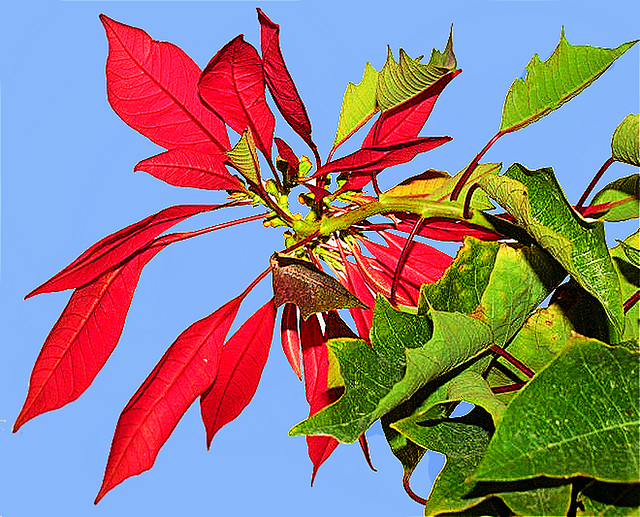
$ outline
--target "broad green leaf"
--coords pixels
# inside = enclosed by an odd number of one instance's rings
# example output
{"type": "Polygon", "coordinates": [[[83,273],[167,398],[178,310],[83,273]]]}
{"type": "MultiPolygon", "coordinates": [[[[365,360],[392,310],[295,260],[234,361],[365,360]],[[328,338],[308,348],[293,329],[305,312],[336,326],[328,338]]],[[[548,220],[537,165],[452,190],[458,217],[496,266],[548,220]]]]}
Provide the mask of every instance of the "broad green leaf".
{"type": "Polygon", "coordinates": [[[611,206],[597,215],[606,221],[614,222],[634,219],[640,217],[640,174],[636,173],[628,176],[617,179],[607,185],[596,194],[590,205],[590,206],[606,204],[611,206]]]}
{"type": "Polygon", "coordinates": [[[520,328],[527,317],[564,277],[565,273],[547,253],[537,246],[522,246],[514,247],[508,244],[488,243],[468,238],[450,267],[436,284],[425,284],[421,291],[420,308],[427,302],[436,310],[472,313],[474,317],[488,324],[492,331],[493,343],[502,346],[509,342],[520,328]]]}
{"type": "Polygon", "coordinates": [[[615,160],[626,163],[631,165],[640,166],[640,114],[629,114],[620,124],[614,132],[611,144],[612,152],[612,156],[615,160]]]}
{"type": "MultiPolygon", "coordinates": [[[[538,372],[559,354],[564,348],[571,334],[572,328],[571,323],[560,307],[555,303],[548,307],[539,309],[528,317],[524,325],[509,343],[507,351],[532,370],[538,372]]],[[[522,381],[522,373],[506,361],[501,360],[499,364],[493,364],[489,370],[486,377],[488,384],[492,387],[507,386],[514,383],[522,381]]],[[[507,403],[515,396],[515,392],[499,393],[496,398],[507,403]]]]}
{"type": "MultiPolygon", "coordinates": [[[[624,239],[623,244],[612,248],[610,252],[614,262],[614,266],[618,274],[620,281],[623,299],[629,299],[640,287],[640,269],[630,261],[628,253],[625,253],[624,246],[627,246],[632,249],[640,249],[640,229],[624,239]]],[[[637,303],[625,313],[625,329],[620,341],[632,341],[636,343],[636,346],[640,345],[640,333],[639,329],[640,311],[640,304],[637,303]]]]}
{"type": "Polygon", "coordinates": [[[423,286],[417,315],[394,310],[381,296],[376,302],[371,337],[372,348],[361,340],[337,340],[329,343],[330,348],[336,355],[345,384],[345,394],[337,402],[293,428],[289,434],[328,434],[344,442],[352,442],[376,420],[410,397],[421,387],[481,354],[492,344],[505,344],[520,327],[528,315],[549,293],[563,275],[548,254],[536,246],[516,249],[506,244],[488,243],[468,238],[453,263],[437,284],[423,286]]]}
{"type": "MultiPolygon", "coordinates": [[[[537,479],[527,484],[517,483],[475,483],[469,480],[474,470],[481,461],[493,431],[492,424],[486,413],[476,408],[469,414],[459,418],[449,419],[431,419],[423,422],[406,420],[402,420],[391,425],[419,447],[440,452],[446,455],[447,459],[445,466],[436,480],[425,509],[425,515],[436,515],[446,512],[457,512],[473,507],[497,494],[517,515],[564,515],[569,508],[571,492],[570,484],[559,485],[556,481],[537,479]]],[[[438,411],[432,411],[430,416],[436,416],[438,411]]]]}
{"type": "Polygon", "coordinates": [[[330,435],[345,443],[352,443],[376,420],[409,397],[430,380],[454,368],[461,363],[481,353],[491,344],[491,331],[484,323],[463,314],[432,311],[423,315],[413,315],[395,309],[380,295],[376,300],[371,335],[371,348],[362,340],[346,339],[332,340],[327,344],[339,361],[341,374],[345,382],[345,393],[338,401],[292,428],[289,435],[314,434],[330,435]]]}
{"type": "Polygon", "coordinates": [[[611,323],[611,339],[614,343],[623,331],[624,317],[619,281],[605,241],[604,228],[602,222],[587,222],[569,204],[550,167],[531,171],[519,164],[513,164],[501,177],[485,176],[479,180],[481,187],[516,219],[518,224],[524,229],[565,268],[578,283],[602,304],[611,323]]]}
{"type": "Polygon", "coordinates": [[[333,277],[325,273],[307,261],[273,253],[270,260],[273,282],[274,303],[276,307],[289,302],[297,305],[302,316],[305,320],[315,313],[347,308],[356,308],[367,309],[366,305],[346,289],[333,277]]]}
{"type": "Polygon", "coordinates": [[[620,517],[630,517],[640,515],[640,484],[619,484],[591,481],[583,491],[579,494],[578,498],[584,506],[584,512],[578,510],[577,516],[620,517]]]}
{"type": "Polygon", "coordinates": [[[540,372],[517,395],[509,405],[474,476],[475,481],[508,481],[534,478],[540,476],[567,478],[577,476],[586,476],[609,482],[638,482],[640,477],[640,419],[639,408],[640,398],[638,378],[639,374],[639,355],[622,347],[610,347],[598,341],[576,335],[559,356],[540,372]]]}
{"type": "Polygon", "coordinates": [[[390,109],[410,99],[426,89],[449,72],[456,70],[456,60],[453,50],[452,35],[451,32],[446,46],[443,52],[433,49],[429,62],[425,64],[420,64],[421,56],[414,60],[408,56],[404,50],[400,49],[398,62],[394,57],[389,47],[387,54],[387,60],[379,74],[377,89],[377,103],[382,111],[390,109]]]}
{"type": "Polygon", "coordinates": [[[378,109],[376,100],[377,96],[377,85],[379,72],[374,69],[369,63],[366,63],[363,77],[360,83],[356,84],[349,82],[344,96],[339,119],[337,131],[333,146],[334,149],[339,146],[356,132],[374,116],[378,109]]]}
{"type": "Polygon", "coordinates": [[[226,153],[232,165],[243,177],[254,185],[260,185],[261,183],[259,162],[255,142],[251,131],[248,127],[241,136],[239,140],[232,150],[226,153]]]}
{"type": "Polygon", "coordinates": [[[567,42],[563,28],[559,44],[551,55],[545,62],[541,62],[538,54],[534,55],[526,68],[526,78],[514,81],[507,94],[504,104],[500,129],[501,133],[513,132],[534,122],[558,108],[581,92],[599,77],[623,54],[638,41],[625,43],[614,49],[572,45],[567,42]]]}
{"type": "Polygon", "coordinates": [[[637,268],[640,268],[640,249],[629,244],[623,241],[617,241],[619,242],[626,257],[628,261],[632,264],[637,268]]]}

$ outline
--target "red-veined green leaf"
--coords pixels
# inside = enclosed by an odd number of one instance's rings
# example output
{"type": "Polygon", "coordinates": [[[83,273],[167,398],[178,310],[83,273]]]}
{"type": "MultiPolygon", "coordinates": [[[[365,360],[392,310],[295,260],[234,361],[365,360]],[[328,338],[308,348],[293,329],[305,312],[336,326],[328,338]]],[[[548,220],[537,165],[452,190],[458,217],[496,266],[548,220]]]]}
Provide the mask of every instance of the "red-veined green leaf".
{"type": "Polygon", "coordinates": [[[51,278],[28,294],[26,298],[42,293],[59,291],[82,286],[90,282],[106,271],[117,266],[123,261],[152,242],[154,238],[164,231],[187,218],[202,212],[211,211],[228,205],[178,205],[167,208],[140,221],[124,228],[104,238],[86,250],[73,262],[51,278]]]}
{"type": "Polygon", "coordinates": [[[264,73],[268,87],[279,110],[283,117],[294,130],[309,146],[313,150],[318,149],[311,138],[312,128],[306,109],[293,80],[287,68],[282,55],[279,42],[279,25],[273,22],[258,8],[258,16],[261,27],[261,48],[264,73]]]}
{"type": "Polygon", "coordinates": [[[146,159],[140,162],[134,167],[134,171],[143,171],[173,186],[195,188],[211,190],[243,190],[242,184],[236,177],[229,173],[224,164],[227,158],[224,152],[214,154],[185,149],[174,149],[146,159]]]}
{"type": "Polygon", "coordinates": [[[219,429],[237,417],[251,401],[255,393],[268,357],[275,323],[276,309],[272,299],[250,317],[233,335],[225,344],[221,352],[218,371],[213,384],[202,394],[200,402],[202,419],[207,433],[207,449],[213,438],[219,429]]]}
{"type": "Polygon", "coordinates": [[[253,134],[258,148],[270,161],[275,119],[266,102],[264,73],[261,60],[255,48],[243,40],[243,35],[239,35],[222,48],[211,60],[200,77],[199,88],[201,99],[235,131],[241,135],[249,127],[253,134]]]}
{"type": "Polygon", "coordinates": [[[96,505],[107,492],[129,477],[139,474],[151,468],[159,451],[171,434],[180,419],[197,397],[206,391],[216,378],[222,346],[246,292],[226,303],[213,313],[193,324],[176,339],[122,411],[116,427],[102,485],[95,501],[96,505]]]}
{"type": "Polygon", "coordinates": [[[109,52],[106,69],[108,99],[113,109],[124,122],[157,144],[168,149],[183,147],[208,152],[220,152],[230,148],[226,127],[219,117],[205,108],[199,100],[197,86],[201,70],[181,49],[171,43],[155,41],[143,30],[113,21],[104,15],[100,15],[109,43],[109,52]]]}
{"type": "Polygon", "coordinates": [[[302,381],[301,356],[301,346],[300,339],[298,310],[294,303],[286,303],[284,307],[281,319],[281,343],[285,355],[292,369],[298,378],[302,381]]]}
{"type": "Polygon", "coordinates": [[[136,256],[123,266],[106,272],[85,286],[75,290],[60,317],[47,337],[33,368],[30,380],[28,393],[22,409],[14,425],[14,433],[27,421],[41,414],[61,407],[75,400],[87,389],[106,362],[119,340],[125,321],[142,269],[163,247],[154,247],[136,256]]]}

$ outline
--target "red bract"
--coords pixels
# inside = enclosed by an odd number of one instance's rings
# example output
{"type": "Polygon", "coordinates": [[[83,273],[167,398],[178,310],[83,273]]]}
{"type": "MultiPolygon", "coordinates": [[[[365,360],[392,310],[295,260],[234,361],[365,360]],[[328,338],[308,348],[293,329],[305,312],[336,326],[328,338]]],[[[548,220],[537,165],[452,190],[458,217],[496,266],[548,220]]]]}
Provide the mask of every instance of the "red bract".
{"type": "Polygon", "coordinates": [[[242,190],[243,188],[240,182],[236,177],[229,173],[224,164],[227,157],[223,152],[213,154],[185,149],[174,149],[143,160],[134,167],[134,171],[144,171],[161,180],[174,186],[196,188],[210,190],[242,190]]]}
{"type": "Polygon", "coordinates": [[[462,71],[456,70],[445,75],[419,94],[405,102],[381,114],[370,130],[363,142],[363,147],[368,147],[374,145],[388,145],[416,138],[430,115],[432,110],[439,95],[452,79],[462,71]]]}
{"type": "Polygon", "coordinates": [[[207,434],[207,449],[213,438],[219,429],[237,417],[250,402],[255,393],[268,357],[274,329],[276,309],[271,299],[243,324],[222,348],[217,375],[213,383],[201,397],[201,413],[207,434]]]}
{"type": "MultiPolygon", "coordinates": [[[[300,331],[302,347],[302,355],[306,398],[310,407],[311,416],[338,399],[341,392],[335,389],[329,389],[328,382],[328,373],[329,369],[328,352],[317,315],[313,315],[307,320],[300,320],[300,331]]],[[[306,436],[309,457],[312,462],[313,468],[311,481],[312,485],[320,466],[333,452],[338,445],[338,441],[331,437],[323,436],[306,436]]]]}
{"type": "Polygon", "coordinates": [[[289,72],[286,66],[281,52],[279,40],[279,26],[271,21],[261,10],[257,8],[258,16],[261,27],[261,46],[264,74],[271,93],[278,109],[286,121],[294,130],[309,146],[317,156],[317,147],[311,138],[312,128],[306,109],[289,72]]]}
{"type": "Polygon", "coordinates": [[[107,492],[127,478],[151,468],[158,453],[187,409],[215,380],[218,371],[221,348],[246,293],[242,293],[207,317],[195,323],[182,333],[166,352],[159,362],[128,403],[120,415],[113,439],[102,486],[95,500],[96,505],[107,492]]]}
{"type": "Polygon", "coordinates": [[[197,86],[201,70],[182,50],[170,43],[152,40],[143,30],[119,23],[101,14],[101,17],[109,42],[109,55],[106,66],[108,99],[113,109],[127,124],[159,145],[168,149],[183,147],[212,153],[229,150],[230,146],[225,126],[218,116],[206,109],[199,100],[197,86]]]}
{"type": "Polygon", "coordinates": [[[301,357],[301,352],[300,333],[298,324],[299,316],[297,307],[293,304],[287,302],[284,306],[281,318],[281,342],[284,353],[292,369],[298,378],[302,380],[301,357]]]}
{"type": "Polygon", "coordinates": [[[362,301],[370,308],[368,309],[349,309],[351,315],[358,331],[358,335],[369,343],[369,334],[372,326],[373,310],[375,303],[375,299],[368,287],[358,267],[348,260],[344,260],[343,265],[345,268],[345,272],[338,275],[339,279],[346,288],[350,290],[362,301]]]}
{"type": "Polygon", "coordinates": [[[404,141],[391,145],[371,145],[360,149],[351,154],[328,163],[319,169],[312,177],[322,176],[334,172],[378,172],[383,169],[410,161],[420,153],[431,150],[451,140],[451,137],[424,137],[404,141]]]}
{"type": "Polygon", "coordinates": [[[146,251],[119,268],[105,272],[86,286],[75,290],[63,312],[46,339],[32,371],[27,397],[13,428],[15,433],[25,422],[38,415],[61,407],[78,398],[89,386],[106,362],[119,340],[133,295],[143,268],[162,248],[156,247],[146,251]]]}
{"type": "Polygon", "coordinates": [[[243,40],[243,35],[239,35],[222,48],[211,60],[200,77],[199,88],[201,99],[235,131],[240,134],[250,127],[257,146],[269,161],[270,160],[275,120],[266,102],[265,93],[265,82],[261,60],[255,48],[243,40]]]}
{"type": "MultiPolygon", "coordinates": [[[[458,221],[442,219],[426,219],[417,235],[435,240],[455,242],[462,242],[466,236],[470,236],[487,241],[494,241],[504,238],[499,234],[463,221],[458,221]]],[[[419,218],[412,214],[393,214],[400,221],[394,226],[398,230],[410,234],[412,230],[419,218]]]]}

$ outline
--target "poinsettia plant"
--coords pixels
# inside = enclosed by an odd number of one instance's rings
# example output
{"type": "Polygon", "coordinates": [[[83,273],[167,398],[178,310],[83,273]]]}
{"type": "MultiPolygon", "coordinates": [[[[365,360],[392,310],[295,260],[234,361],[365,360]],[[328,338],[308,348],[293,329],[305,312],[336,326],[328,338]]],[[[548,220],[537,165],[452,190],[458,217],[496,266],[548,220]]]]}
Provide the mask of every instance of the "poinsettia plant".
{"type": "Polygon", "coordinates": [[[567,200],[550,167],[532,171],[520,164],[480,163],[485,153],[499,139],[534,122],[566,103],[603,74],[636,40],[612,49],[569,45],[564,35],[548,61],[533,56],[525,78],[516,80],[508,91],[498,131],[464,169],[454,175],[431,168],[382,192],[377,176],[451,140],[448,136],[419,136],[442,91],[459,73],[451,36],[442,51],[433,50],[427,63],[390,50],[380,71],[367,64],[361,82],[347,87],[332,148],[324,161],[313,138],[310,119],[280,50],[279,27],[259,9],[260,52],[240,34],[217,52],[203,71],[174,44],[154,40],[144,31],[101,16],[110,47],[106,69],[108,102],[123,121],[166,150],[134,166],[171,185],[224,192],[219,204],[171,206],[102,239],[29,295],[73,289],[71,298],[46,340],[33,368],[26,400],[14,426],[14,433],[31,418],[74,401],[88,388],[117,345],[143,267],[166,246],[228,227],[261,220],[266,228],[285,228],[283,248],[265,254],[265,270],[239,295],[185,330],[173,343],[119,415],[97,502],[121,481],[151,468],[159,451],[189,407],[199,398],[208,447],[217,432],[241,413],[254,396],[268,356],[280,307],[280,342],[290,366],[303,383],[310,416],[290,430],[290,435],[306,435],[313,477],[339,444],[358,441],[369,462],[365,431],[380,418],[391,449],[404,466],[403,486],[431,514],[471,511],[499,515],[624,514],[636,511],[639,504],[638,320],[640,233],[636,232],[609,250],[603,224],[638,218],[640,180],[637,172],[609,183],[586,203],[597,182],[614,161],[640,166],[639,115],[629,114],[612,135],[611,154],[575,206],[567,200]],[[250,206],[258,208],[258,214],[189,232],[165,233],[173,226],[199,213],[250,206]],[[410,476],[428,449],[444,453],[448,459],[428,498],[410,487],[410,476]],[[238,310],[250,291],[270,274],[274,295],[229,337],[238,310]],[[275,135],[275,117],[267,99],[267,90],[279,114],[307,146],[309,157],[275,135]],[[357,151],[337,157],[341,145],[372,121],[357,151]],[[462,243],[454,258],[417,238],[462,243]],[[453,411],[463,401],[475,406],[460,418],[453,411]],[[348,309],[354,330],[338,311],[348,309]],[[294,201],[307,213],[293,213],[294,201]]]}

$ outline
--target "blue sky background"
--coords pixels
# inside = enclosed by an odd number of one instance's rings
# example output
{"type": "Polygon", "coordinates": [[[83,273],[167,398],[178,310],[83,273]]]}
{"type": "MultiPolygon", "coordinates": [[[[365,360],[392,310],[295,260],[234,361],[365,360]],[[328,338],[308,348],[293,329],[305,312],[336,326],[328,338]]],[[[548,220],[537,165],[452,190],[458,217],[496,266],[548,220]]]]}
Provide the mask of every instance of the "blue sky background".
{"type": "MultiPolygon", "coordinates": [[[[30,421],[14,436],[10,430],[25,397],[31,368],[44,340],[67,301],[69,293],[41,295],[23,302],[24,295],[72,261],[86,248],[108,234],[173,204],[219,202],[222,194],[171,187],[143,173],[132,174],[134,164],[160,150],[121,121],[106,102],[104,68],[108,45],[97,14],[145,29],[153,38],[172,41],[204,67],[217,50],[240,32],[256,46],[260,45],[256,5],[281,27],[283,54],[307,106],[321,153],[325,158],[335,134],[342,96],[348,81],[359,82],[367,60],[380,69],[389,43],[395,52],[400,45],[413,57],[444,46],[452,22],[458,66],[465,71],[447,87],[422,134],[453,136],[453,142],[419,157],[407,166],[387,171],[382,179],[383,187],[430,167],[454,171],[461,169],[498,129],[504,95],[536,51],[546,60],[558,41],[563,24],[570,43],[612,47],[639,37],[640,8],[635,0],[581,1],[306,1],[26,1],[0,4],[1,215],[0,312],[0,517],[29,517],[221,515],[336,516],[360,515],[414,517],[422,510],[402,492],[400,465],[390,453],[378,425],[368,433],[376,473],[368,470],[357,445],[341,446],[320,470],[314,488],[309,487],[311,468],[303,438],[288,438],[287,431],[308,413],[302,386],[289,369],[276,339],[257,394],[247,411],[217,434],[208,453],[197,404],[186,414],[159,455],[153,469],[118,486],[94,508],[118,414],[179,332],[238,294],[267,264],[269,254],[282,247],[281,231],[265,231],[259,222],[176,244],[161,252],[144,270],[119,346],[90,389],[76,402],[30,421]]],[[[638,48],[634,47],[582,95],[533,126],[502,139],[485,157],[485,161],[521,162],[530,168],[552,166],[573,203],[608,156],[610,137],[617,124],[630,112],[638,113],[638,48]]],[[[441,462],[437,457],[419,468],[412,481],[415,492],[426,494],[441,462]]],[[[176,228],[193,229],[253,213],[239,211],[198,216],[176,228]]],[[[270,282],[264,282],[247,298],[237,322],[241,322],[269,298],[270,282]]],[[[280,118],[275,131],[301,153],[309,152],[280,118]]],[[[634,169],[618,164],[611,167],[601,185],[634,169]]],[[[622,238],[634,230],[633,224],[616,227],[609,237],[622,238]]]]}

